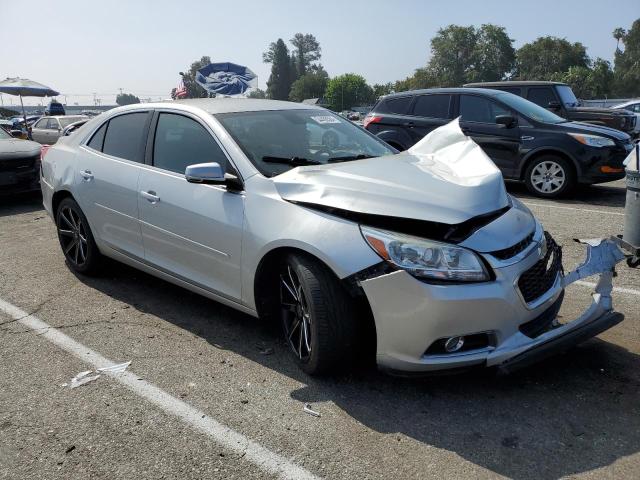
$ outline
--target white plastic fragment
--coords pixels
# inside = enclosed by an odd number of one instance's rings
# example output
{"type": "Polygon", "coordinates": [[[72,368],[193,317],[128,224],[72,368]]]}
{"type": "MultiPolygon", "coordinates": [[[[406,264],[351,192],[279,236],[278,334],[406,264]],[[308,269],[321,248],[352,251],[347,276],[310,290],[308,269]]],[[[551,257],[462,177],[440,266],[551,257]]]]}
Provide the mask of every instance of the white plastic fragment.
{"type": "Polygon", "coordinates": [[[106,367],[102,367],[95,370],[89,370],[78,373],[68,384],[66,383],[62,384],[63,387],[69,386],[71,388],[75,388],[96,380],[104,373],[111,374],[118,374],[124,372],[131,363],[131,361],[106,367]]]}
{"type": "Polygon", "coordinates": [[[312,409],[310,404],[309,403],[305,403],[303,410],[306,413],[315,417],[320,417],[321,415],[319,412],[315,411],[312,409]]]}
{"type": "Polygon", "coordinates": [[[100,373],[113,373],[115,374],[124,372],[128,367],[131,363],[131,361],[130,361],[114,365],[107,367],[102,367],[97,369],[96,371],[100,373]]]}
{"type": "Polygon", "coordinates": [[[86,384],[92,381],[97,380],[100,376],[99,374],[91,375],[94,372],[91,370],[81,372],[71,379],[70,384],[69,383],[70,388],[75,388],[86,384]]]}

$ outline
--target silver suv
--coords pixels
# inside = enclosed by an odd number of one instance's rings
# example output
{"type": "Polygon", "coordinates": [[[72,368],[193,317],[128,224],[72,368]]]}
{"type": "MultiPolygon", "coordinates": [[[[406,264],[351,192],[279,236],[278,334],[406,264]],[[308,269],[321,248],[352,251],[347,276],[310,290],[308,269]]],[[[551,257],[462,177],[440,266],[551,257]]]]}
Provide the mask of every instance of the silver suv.
{"type": "MultiPolygon", "coordinates": [[[[464,136],[455,122],[433,132],[407,152],[398,154],[376,137],[337,115],[318,107],[278,101],[224,98],[191,100],[121,107],[95,118],[48,150],[42,162],[42,188],[45,207],[56,224],[60,245],[70,268],[84,275],[97,272],[105,255],[254,316],[279,321],[295,359],[307,373],[317,374],[343,367],[356,355],[375,347],[377,364],[385,369],[418,372],[474,366],[515,366],[596,334],[623,319],[613,311],[606,287],[583,316],[562,326],[556,321],[567,281],[562,273],[561,249],[522,203],[507,194],[500,172],[476,144],[464,136]]],[[[583,271],[612,270],[599,264],[583,271]]]]}

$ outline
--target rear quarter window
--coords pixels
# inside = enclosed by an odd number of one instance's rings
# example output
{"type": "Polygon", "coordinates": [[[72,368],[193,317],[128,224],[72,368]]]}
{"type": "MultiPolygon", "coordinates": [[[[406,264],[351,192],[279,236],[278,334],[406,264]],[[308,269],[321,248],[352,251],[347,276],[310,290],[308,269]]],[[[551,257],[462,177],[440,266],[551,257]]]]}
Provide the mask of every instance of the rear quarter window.
{"type": "Polygon", "coordinates": [[[87,144],[87,146],[93,149],[98,151],[102,151],[103,144],[107,125],[108,122],[105,122],[93,135],[91,139],[87,144]]]}
{"type": "Polygon", "coordinates": [[[390,98],[381,101],[379,105],[374,110],[375,112],[397,114],[401,115],[407,113],[410,105],[413,98],[412,96],[408,96],[404,97],[390,98]]]}

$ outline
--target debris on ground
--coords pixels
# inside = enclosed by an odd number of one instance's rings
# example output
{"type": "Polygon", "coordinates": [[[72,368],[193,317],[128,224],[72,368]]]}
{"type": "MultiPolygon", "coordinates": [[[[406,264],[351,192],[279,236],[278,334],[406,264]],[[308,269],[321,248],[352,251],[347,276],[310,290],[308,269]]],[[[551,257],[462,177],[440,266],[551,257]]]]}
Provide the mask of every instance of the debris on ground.
{"type": "Polygon", "coordinates": [[[312,408],[311,404],[307,403],[305,403],[303,410],[304,412],[308,414],[316,417],[320,417],[321,415],[320,413],[312,409],[312,408]]]}
{"type": "Polygon", "coordinates": [[[75,388],[96,380],[104,373],[113,374],[118,374],[124,372],[131,363],[131,361],[106,367],[97,368],[95,371],[89,370],[78,373],[75,377],[73,377],[69,383],[62,384],[63,387],[75,388]]]}

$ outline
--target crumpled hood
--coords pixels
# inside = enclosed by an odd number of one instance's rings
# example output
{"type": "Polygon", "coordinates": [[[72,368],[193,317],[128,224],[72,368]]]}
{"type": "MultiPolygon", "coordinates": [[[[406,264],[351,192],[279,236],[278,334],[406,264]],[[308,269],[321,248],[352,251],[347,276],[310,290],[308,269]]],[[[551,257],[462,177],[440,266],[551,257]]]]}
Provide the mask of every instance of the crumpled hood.
{"type": "Polygon", "coordinates": [[[17,139],[2,139],[0,142],[0,159],[10,159],[38,155],[41,148],[40,144],[32,141],[17,139]]]}
{"type": "Polygon", "coordinates": [[[284,200],[306,204],[313,204],[360,213],[405,218],[451,224],[458,224],[476,216],[494,212],[507,206],[509,201],[500,171],[475,142],[463,134],[457,120],[433,131],[408,151],[400,154],[355,161],[317,166],[297,167],[272,179],[278,191],[284,200]]]}

